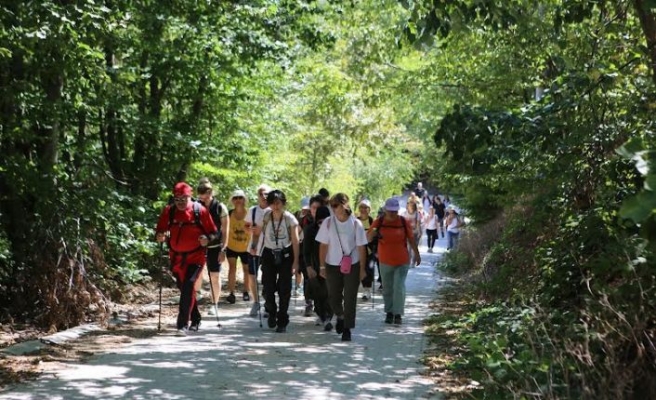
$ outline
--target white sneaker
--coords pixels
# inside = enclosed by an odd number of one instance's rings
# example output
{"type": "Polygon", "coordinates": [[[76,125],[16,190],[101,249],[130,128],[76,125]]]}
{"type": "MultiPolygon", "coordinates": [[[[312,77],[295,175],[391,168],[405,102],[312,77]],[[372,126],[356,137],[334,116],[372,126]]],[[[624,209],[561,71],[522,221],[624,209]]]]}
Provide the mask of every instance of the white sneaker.
{"type": "Polygon", "coordinates": [[[256,317],[258,316],[258,312],[260,308],[260,303],[256,302],[254,302],[250,311],[249,315],[252,317],[256,317]]]}
{"type": "Polygon", "coordinates": [[[208,312],[208,315],[211,316],[215,316],[216,314],[216,309],[215,307],[211,307],[208,312]]]}
{"type": "Polygon", "coordinates": [[[183,337],[187,335],[186,329],[182,328],[184,329],[179,329],[177,330],[175,335],[181,337],[183,337]]]}

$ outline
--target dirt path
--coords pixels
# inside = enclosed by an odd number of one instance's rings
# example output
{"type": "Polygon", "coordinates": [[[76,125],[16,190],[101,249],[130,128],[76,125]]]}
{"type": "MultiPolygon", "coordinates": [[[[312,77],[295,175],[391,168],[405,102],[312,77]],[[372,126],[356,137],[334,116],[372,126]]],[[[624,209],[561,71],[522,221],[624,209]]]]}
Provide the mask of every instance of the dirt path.
{"type": "MultiPolygon", "coordinates": [[[[420,375],[425,370],[419,361],[427,344],[421,321],[428,315],[428,304],[434,297],[436,279],[433,266],[438,254],[422,253],[423,262],[420,267],[412,269],[408,277],[406,315],[402,326],[384,325],[382,298],[377,292],[374,301],[360,302],[352,342],[344,344],[335,332],[326,333],[314,325],[313,318],[302,317],[303,299],[292,300],[290,313],[292,318],[287,334],[278,334],[266,328],[261,329],[257,319],[248,317],[249,303],[238,301],[233,305],[223,305],[220,309],[222,328],[217,328],[213,317],[205,316],[208,308],[204,308],[204,320],[200,331],[184,337],[174,337],[173,325],[166,325],[163,333],[155,334],[156,319],[150,318],[146,326],[105,338],[104,346],[90,348],[85,359],[78,361],[59,360],[51,364],[37,381],[14,386],[0,393],[0,399],[81,399],[216,399],[229,398],[282,399],[400,399],[439,398],[432,381],[420,375]]],[[[167,317],[166,322],[173,323],[173,317],[167,317]]],[[[444,238],[437,245],[443,245],[444,238]]]]}

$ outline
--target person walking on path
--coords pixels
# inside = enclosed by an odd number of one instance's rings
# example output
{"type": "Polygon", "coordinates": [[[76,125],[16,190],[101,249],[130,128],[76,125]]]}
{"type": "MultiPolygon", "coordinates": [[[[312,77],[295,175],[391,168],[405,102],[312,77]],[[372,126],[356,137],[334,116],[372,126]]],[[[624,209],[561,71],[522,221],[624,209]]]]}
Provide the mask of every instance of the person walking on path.
{"type": "MultiPolygon", "coordinates": [[[[367,248],[367,259],[365,263],[366,277],[361,281],[362,287],[362,300],[367,301],[372,295],[372,291],[374,276],[373,248],[368,245],[367,248]]],[[[373,221],[373,217],[370,215],[371,209],[371,204],[369,200],[363,198],[358,205],[358,215],[357,217],[361,222],[367,234],[373,221]]]]}
{"type": "MultiPolygon", "coordinates": [[[[412,231],[415,244],[419,246],[422,234],[422,218],[419,211],[417,207],[418,203],[414,201],[409,200],[407,203],[405,212],[402,214],[409,223],[412,231]]],[[[410,254],[411,258],[409,263],[412,268],[415,264],[413,258],[413,254],[410,254]]],[[[411,249],[409,247],[408,253],[411,249]]]]}
{"type": "MultiPolygon", "coordinates": [[[[228,211],[224,204],[218,201],[214,196],[213,186],[209,180],[205,178],[200,181],[196,189],[198,200],[208,210],[213,221],[218,231],[218,237],[207,245],[207,267],[209,272],[211,289],[212,300],[217,307],[211,308],[209,312],[211,314],[215,313],[220,299],[221,291],[221,281],[220,274],[222,265],[225,261],[226,255],[227,233],[229,229],[228,211]]],[[[195,285],[196,292],[199,292],[202,281],[202,269],[195,285]]]]}
{"type": "Polygon", "coordinates": [[[427,244],[429,253],[433,253],[433,248],[437,239],[438,233],[438,228],[439,224],[438,222],[438,218],[433,207],[430,207],[424,221],[427,237],[427,244]]]}
{"type": "MultiPolygon", "coordinates": [[[[316,237],[321,225],[325,219],[330,217],[330,212],[326,206],[321,206],[316,209],[313,222],[305,227],[304,231],[303,252],[303,258],[306,264],[306,269],[307,276],[305,289],[307,297],[313,300],[314,310],[318,317],[318,325],[323,325],[325,331],[329,331],[333,329],[332,320],[333,313],[329,303],[327,286],[325,278],[319,274],[321,265],[320,258],[320,244],[316,241],[316,237]]],[[[311,205],[316,204],[311,201],[311,205]]]]}
{"type": "Polygon", "coordinates": [[[257,317],[260,306],[259,294],[257,288],[257,281],[258,269],[260,265],[260,257],[257,251],[257,242],[253,241],[253,235],[260,235],[263,220],[265,212],[269,209],[267,202],[267,197],[268,193],[271,189],[268,185],[262,184],[257,188],[257,204],[250,208],[245,218],[245,227],[251,234],[251,238],[248,246],[250,253],[248,272],[249,276],[250,291],[253,295],[253,303],[249,315],[252,317],[257,317]]]}
{"type": "Polygon", "coordinates": [[[421,260],[418,248],[409,222],[398,214],[400,206],[398,200],[393,197],[385,201],[385,214],[383,218],[375,220],[369,232],[369,241],[378,238],[378,251],[383,288],[384,309],[386,313],[385,323],[401,325],[404,313],[406,294],[406,288],[405,283],[409,269],[410,255],[407,248],[411,248],[414,253],[414,259],[415,265],[419,265],[421,260]]]}
{"type": "Polygon", "coordinates": [[[432,206],[438,219],[438,228],[441,233],[443,239],[445,236],[444,223],[443,223],[446,211],[446,207],[438,195],[436,194],[433,198],[433,202],[432,206]]]}
{"type": "Polygon", "coordinates": [[[249,288],[249,272],[248,268],[250,255],[248,251],[248,243],[250,239],[250,234],[245,226],[245,219],[248,212],[246,207],[247,199],[243,190],[235,190],[232,194],[230,200],[233,206],[229,213],[229,228],[226,253],[229,267],[228,276],[228,289],[230,293],[227,300],[231,303],[235,303],[235,297],[234,293],[236,284],[236,280],[237,258],[241,261],[244,279],[243,293],[242,297],[243,301],[250,301],[249,288]]]}
{"type": "Polygon", "coordinates": [[[258,244],[258,252],[261,256],[262,274],[262,280],[264,288],[265,308],[268,314],[268,328],[276,327],[276,332],[282,333],[286,331],[289,320],[288,310],[291,296],[291,279],[298,267],[299,254],[298,222],[293,214],[285,210],[286,200],[285,194],[279,190],[273,190],[267,194],[267,203],[271,209],[264,214],[261,234],[253,234],[253,242],[258,244]],[[276,304],[275,295],[276,290],[279,296],[279,305],[276,304]]]}
{"type": "Polygon", "coordinates": [[[337,193],[330,200],[333,216],[325,220],[315,238],[320,244],[320,275],[327,280],[328,294],[330,305],[337,318],[335,328],[337,333],[342,335],[342,341],[351,341],[351,329],[355,328],[357,298],[360,281],[366,277],[365,264],[367,239],[361,222],[353,216],[348,204],[349,198],[345,193],[337,193]]]}
{"type": "Polygon", "coordinates": [[[446,226],[447,236],[447,250],[451,250],[455,248],[457,244],[460,232],[460,228],[464,225],[464,221],[460,217],[458,213],[453,205],[449,205],[447,208],[448,213],[445,219],[444,224],[446,226]]]}
{"type": "Polygon", "coordinates": [[[174,205],[167,205],[160,214],[156,228],[156,240],[161,243],[168,239],[169,245],[169,256],[176,283],[181,293],[180,298],[178,315],[176,325],[178,335],[182,336],[186,334],[187,329],[198,330],[201,320],[196,301],[195,283],[206,261],[206,247],[218,237],[217,229],[207,209],[199,204],[191,201],[192,188],[184,182],[178,182],[173,189],[174,205]],[[191,319],[191,326],[187,325],[191,319]]]}

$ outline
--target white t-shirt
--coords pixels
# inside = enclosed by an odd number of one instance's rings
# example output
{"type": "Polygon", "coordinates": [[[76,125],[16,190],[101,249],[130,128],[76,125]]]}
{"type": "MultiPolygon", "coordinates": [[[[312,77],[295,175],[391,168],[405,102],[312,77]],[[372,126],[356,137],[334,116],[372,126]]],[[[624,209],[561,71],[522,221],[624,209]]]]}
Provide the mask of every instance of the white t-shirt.
{"type": "Polygon", "coordinates": [[[433,215],[432,219],[430,215],[429,214],[426,218],[426,229],[429,230],[436,230],[438,226],[438,219],[437,215],[433,215]]]}
{"type": "Polygon", "coordinates": [[[316,241],[324,244],[328,244],[328,250],[325,262],[331,265],[339,265],[343,255],[351,255],[353,265],[359,261],[359,251],[357,251],[357,246],[364,246],[368,243],[364,229],[361,222],[352,215],[344,222],[339,221],[336,217],[330,217],[323,221],[316,237],[316,241]]]}
{"type": "MultiPolygon", "coordinates": [[[[269,210],[270,207],[262,208],[258,205],[250,207],[246,215],[245,220],[246,225],[252,225],[250,226],[256,225],[261,227],[262,225],[265,211],[269,210]],[[253,224],[253,210],[255,210],[255,224],[253,224]]],[[[252,235],[250,240],[249,238],[248,248],[250,249],[252,242],[252,235]]]]}
{"type": "Polygon", "coordinates": [[[420,215],[418,211],[413,212],[415,213],[409,213],[406,209],[401,215],[409,222],[411,227],[414,234],[420,234],[421,232],[421,219],[420,215]]]}
{"type": "Polygon", "coordinates": [[[292,213],[284,210],[284,214],[281,218],[275,218],[272,213],[268,211],[271,215],[270,218],[263,227],[264,230],[260,236],[259,251],[261,252],[262,243],[266,248],[275,249],[279,249],[291,246],[292,240],[289,233],[298,226],[298,222],[292,213]]]}

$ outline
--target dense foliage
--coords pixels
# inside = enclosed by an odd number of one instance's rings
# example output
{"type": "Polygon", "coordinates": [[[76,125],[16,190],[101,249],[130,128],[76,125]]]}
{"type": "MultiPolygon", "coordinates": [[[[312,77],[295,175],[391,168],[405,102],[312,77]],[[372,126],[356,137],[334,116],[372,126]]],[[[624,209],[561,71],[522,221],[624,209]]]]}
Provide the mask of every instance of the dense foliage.
{"type": "Polygon", "coordinates": [[[31,320],[51,330],[73,325],[106,310],[108,300],[119,300],[127,285],[141,281],[160,268],[152,238],[153,223],[174,182],[184,179],[193,184],[204,176],[211,178],[218,190],[218,197],[225,200],[236,187],[252,192],[262,181],[287,190],[294,210],[301,196],[313,194],[322,186],[379,199],[402,187],[403,181],[371,179],[382,170],[394,179],[399,171],[409,178],[415,169],[403,161],[407,156],[398,148],[386,147],[386,143],[404,140],[405,132],[381,102],[372,105],[363,86],[362,70],[373,51],[360,49],[357,67],[341,53],[353,45],[363,47],[364,31],[351,36],[346,23],[364,26],[366,14],[353,12],[355,6],[337,1],[265,0],[250,2],[127,1],[117,0],[79,1],[72,0],[28,1],[11,0],[0,5],[0,287],[1,320],[31,320]]]}
{"type": "Polygon", "coordinates": [[[460,343],[467,350],[454,364],[484,384],[475,395],[487,398],[654,398],[656,323],[653,192],[651,161],[655,144],[656,20],[650,2],[569,1],[548,3],[515,0],[512,8],[492,2],[454,2],[424,9],[415,8],[415,24],[426,29],[415,40],[435,39],[439,45],[434,52],[436,61],[427,68],[439,69],[460,88],[434,134],[435,143],[445,148],[443,176],[451,189],[463,194],[463,205],[478,223],[464,239],[459,252],[447,256],[443,265],[449,271],[477,275],[474,286],[482,301],[473,303],[470,314],[443,321],[443,327],[457,327],[461,332],[460,343]],[[454,48],[461,54],[457,64],[458,70],[453,69],[454,48]]]}

